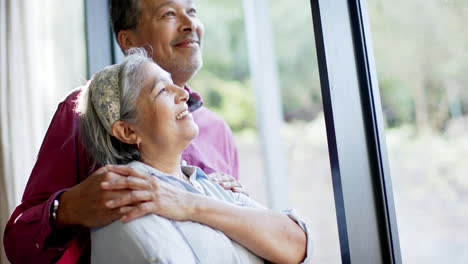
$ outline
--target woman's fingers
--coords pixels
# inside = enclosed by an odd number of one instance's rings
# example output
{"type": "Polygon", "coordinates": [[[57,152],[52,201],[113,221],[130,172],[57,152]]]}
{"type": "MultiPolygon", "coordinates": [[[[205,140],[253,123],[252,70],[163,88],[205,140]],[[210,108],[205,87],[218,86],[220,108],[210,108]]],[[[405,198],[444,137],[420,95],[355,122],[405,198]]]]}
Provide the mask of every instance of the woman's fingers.
{"type": "Polygon", "coordinates": [[[154,203],[150,202],[144,202],[146,203],[141,203],[138,205],[134,207],[132,207],[132,209],[123,216],[122,215],[121,221],[126,222],[128,222],[132,220],[146,215],[153,212],[152,208],[154,207],[154,203]]]}
{"type": "Polygon", "coordinates": [[[134,206],[125,206],[121,207],[118,209],[120,214],[124,215],[128,213],[136,207],[134,206]]]}
{"type": "Polygon", "coordinates": [[[136,170],[130,167],[121,165],[106,165],[104,168],[108,171],[103,174],[101,185],[102,190],[124,190],[122,189],[147,190],[152,187],[151,176],[147,175],[136,170]]]}
{"type": "Polygon", "coordinates": [[[149,201],[153,200],[153,195],[151,191],[145,190],[132,190],[126,194],[116,199],[111,200],[107,201],[105,205],[109,208],[116,208],[130,205],[137,204],[142,202],[149,201]]]}
{"type": "Polygon", "coordinates": [[[128,166],[122,165],[106,165],[105,167],[109,170],[124,176],[132,176],[143,179],[147,179],[152,176],[150,176],[146,174],[139,172],[139,171],[128,166]]]}
{"type": "MultiPolygon", "coordinates": [[[[108,180],[108,184],[122,188],[125,186],[144,187],[147,189],[136,189],[114,190],[109,193],[119,193],[106,201],[104,205],[108,208],[117,210],[124,215],[120,218],[123,222],[127,222],[150,213],[154,213],[171,219],[180,220],[187,220],[192,211],[193,203],[193,197],[189,196],[188,193],[158,179],[150,176],[147,180],[130,176],[122,176],[122,178],[128,178],[127,180],[117,179],[112,182],[108,180]],[[149,182],[150,186],[148,187],[145,182],[149,182]]],[[[119,169],[119,174],[124,171],[119,169]]],[[[126,173],[130,173],[130,170],[126,170],[126,173]]]]}
{"type": "MultiPolygon", "coordinates": [[[[101,183],[101,188],[105,190],[119,190],[128,189],[139,190],[137,189],[143,190],[147,190],[151,188],[152,187],[151,183],[144,179],[139,178],[132,176],[125,176],[117,175],[119,176],[110,177],[106,179],[104,179],[101,183]]],[[[116,175],[118,174],[113,173],[116,175]]]]}

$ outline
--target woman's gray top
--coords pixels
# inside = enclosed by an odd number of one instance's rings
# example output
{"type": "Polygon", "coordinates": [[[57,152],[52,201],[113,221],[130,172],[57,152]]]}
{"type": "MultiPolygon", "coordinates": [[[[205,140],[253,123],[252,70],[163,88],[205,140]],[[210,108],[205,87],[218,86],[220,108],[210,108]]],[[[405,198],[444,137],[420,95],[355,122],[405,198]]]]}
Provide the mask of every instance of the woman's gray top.
{"type": "MultiPolygon", "coordinates": [[[[171,220],[154,214],[150,214],[124,224],[119,220],[108,225],[91,231],[91,263],[104,263],[123,264],[131,263],[135,264],[146,263],[205,263],[209,264],[216,263],[231,264],[264,263],[264,260],[257,256],[241,245],[232,240],[220,231],[196,222],[171,220]]],[[[191,166],[182,166],[183,173],[189,175],[190,185],[174,177],[161,172],[143,163],[134,161],[129,166],[160,179],[175,186],[188,191],[202,194],[241,206],[256,208],[265,208],[245,195],[225,190],[218,184],[210,180],[201,169],[191,166]]],[[[311,255],[311,239],[305,223],[299,219],[292,209],[283,212],[294,220],[307,233],[307,256],[303,263],[308,263],[311,255]]]]}

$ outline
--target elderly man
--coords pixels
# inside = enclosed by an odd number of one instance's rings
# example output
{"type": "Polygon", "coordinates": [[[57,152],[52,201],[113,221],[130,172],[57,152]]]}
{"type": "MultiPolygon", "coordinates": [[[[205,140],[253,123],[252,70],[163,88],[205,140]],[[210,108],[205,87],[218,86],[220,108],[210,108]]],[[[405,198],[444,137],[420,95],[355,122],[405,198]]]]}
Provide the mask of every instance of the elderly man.
{"type": "MultiPolygon", "coordinates": [[[[119,209],[110,209],[105,206],[106,202],[129,193],[129,186],[125,186],[125,180],[129,175],[122,175],[106,167],[97,168],[82,147],[77,129],[77,116],[75,112],[75,101],[81,90],[77,88],[59,106],[51,123],[39,153],[38,158],[29,180],[21,203],[12,214],[5,231],[5,248],[8,258],[14,263],[77,263],[89,263],[89,228],[104,226],[123,216],[119,209]],[[111,182],[110,186],[101,186],[102,181],[111,182]]],[[[192,114],[200,129],[199,135],[182,154],[183,161],[201,168],[208,173],[223,172],[237,177],[238,169],[237,152],[230,129],[223,120],[205,108],[201,106],[200,97],[187,87],[187,83],[202,66],[201,45],[203,26],[198,17],[194,0],[112,0],[111,5],[111,15],[114,31],[123,52],[132,47],[145,47],[160,66],[171,74],[175,84],[188,90],[190,94],[190,106],[192,110],[200,108],[192,114]]],[[[235,181],[223,187],[243,191],[235,181]]]]}

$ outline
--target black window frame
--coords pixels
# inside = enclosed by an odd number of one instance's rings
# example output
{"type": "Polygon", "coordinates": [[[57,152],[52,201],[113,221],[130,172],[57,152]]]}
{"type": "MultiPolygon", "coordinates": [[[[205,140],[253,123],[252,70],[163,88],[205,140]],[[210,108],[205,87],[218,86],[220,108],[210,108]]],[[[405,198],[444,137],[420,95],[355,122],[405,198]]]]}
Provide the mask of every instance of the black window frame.
{"type": "Polygon", "coordinates": [[[310,0],[313,21],[327,135],[342,259],[342,263],[402,263],[391,179],[385,140],[383,116],[372,45],[367,9],[367,2],[363,0],[310,0]],[[371,208],[375,210],[362,210],[371,208]]]}

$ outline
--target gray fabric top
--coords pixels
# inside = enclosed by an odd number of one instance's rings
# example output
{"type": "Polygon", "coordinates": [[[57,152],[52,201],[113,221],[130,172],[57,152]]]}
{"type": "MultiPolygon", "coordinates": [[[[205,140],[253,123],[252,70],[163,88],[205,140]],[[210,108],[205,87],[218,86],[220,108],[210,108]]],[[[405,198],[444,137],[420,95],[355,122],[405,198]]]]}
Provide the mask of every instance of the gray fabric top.
{"type": "MultiPolygon", "coordinates": [[[[229,264],[264,263],[263,259],[257,256],[241,245],[232,240],[222,232],[205,225],[189,221],[175,221],[154,214],[150,214],[124,224],[120,221],[116,221],[104,227],[91,230],[91,263],[132,263],[136,264],[143,263],[224,263],[229,264]]],[[[191,166],[182,166],[182,170],[189,178],[191,185],[140,162],[134,161],[128,165],[140,171],[154,176],[179,188],[212,197],[241,206],[256,208],[265,208],[245,195],[225,190],[218,184],[210,180],[201,169],[191,166]]],[[[307,235],[307,256],[303,263],[309,263],[312,250],[311,239],[305,223],[299,219],[294,210],[282,211],[299,224],[307,235]]]]}

